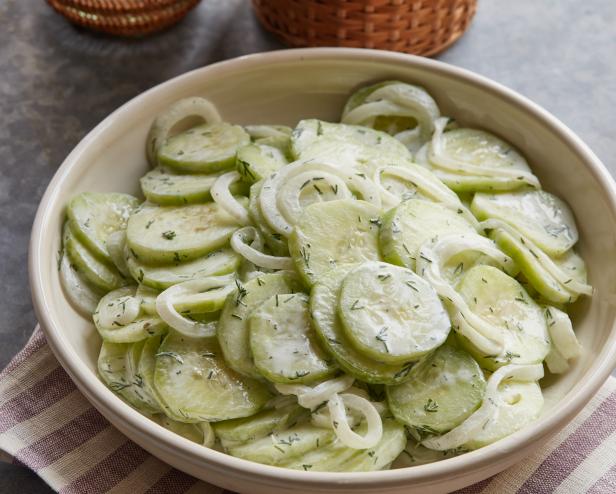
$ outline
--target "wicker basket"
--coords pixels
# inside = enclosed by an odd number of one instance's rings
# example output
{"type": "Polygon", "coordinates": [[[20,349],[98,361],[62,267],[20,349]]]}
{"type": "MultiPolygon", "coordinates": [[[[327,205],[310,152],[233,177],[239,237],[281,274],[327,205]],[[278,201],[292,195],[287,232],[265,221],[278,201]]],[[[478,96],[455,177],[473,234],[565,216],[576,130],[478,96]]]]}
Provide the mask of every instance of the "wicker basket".
{"type": "Polygon", "coordinates": [[[266,29],[274,33],[290,46],[336,46],[374,48],[398,51],[427,56],[436,54],[455,42],[466,30],[475,13],[477,0],[252,0],[257,16],[266,29]]]}
{"type": "Polygon", "coordinates": [[[165,29],[182,19],[201,0],[46,0],[54,9],[75,24],[95,30],[115,35],[135,37],[141,36],[165,29]]]}

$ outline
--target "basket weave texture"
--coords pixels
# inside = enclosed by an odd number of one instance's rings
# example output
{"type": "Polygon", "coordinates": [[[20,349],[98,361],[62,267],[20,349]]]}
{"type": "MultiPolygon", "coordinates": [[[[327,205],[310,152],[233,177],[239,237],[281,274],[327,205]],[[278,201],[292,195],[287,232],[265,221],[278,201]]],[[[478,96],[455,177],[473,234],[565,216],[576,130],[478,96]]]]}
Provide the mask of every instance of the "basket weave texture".
{"type": "Polygon", "coordinates": [[[201,0],[46,0],[54,9],[75,24],[105,33],[122,36],[143,36],[166,28],[182,19],[201,0]]]}
{"type": "Polygon", "coordinates": [[[477,0],[252,0],[257,16],[266,29],[274,33],[285,42],[293,47],[310,46],[336,46],[384,49],[428,56],[438,53],[456,41],[467,29],[476,11],[477,0]]]}

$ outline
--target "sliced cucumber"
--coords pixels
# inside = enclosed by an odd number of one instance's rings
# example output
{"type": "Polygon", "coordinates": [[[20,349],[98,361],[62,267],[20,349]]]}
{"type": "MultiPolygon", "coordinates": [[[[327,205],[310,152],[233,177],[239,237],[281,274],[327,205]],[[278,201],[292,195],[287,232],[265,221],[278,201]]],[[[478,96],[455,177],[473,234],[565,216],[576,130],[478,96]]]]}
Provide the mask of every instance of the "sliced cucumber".
{"type": "Polygon", "coordinates": [[[236,159],[236,168],[246,182],[253,183],[267,177],[283,166],[288,163],[284,154],[278,148],[262,144],[256,144],[252,143],[238,149],[236,159]]]}
{"type": "Polygon", "coordinates": [[[199,125],[167,139],[158,150],[158,162],[162,165],[183,171],[202,173],[210,173],[233,167],[235,161],[235,155],[238,148],[250,142],[250,136],[239,126],[221,122],[199,125]]]}
{"type": "Polygon", "coordinates": [[[142,377],[138,372],[136,365],[143,348],[143,342],[124,344],[111,343],[104,341],[102,345],[98,360],[98,371],[104,383],[113,391],[118,394],[134,407],[143,413],[149,414],[156,413],[160,410],[156,402],[150,395],[147,389],[144,385],[142,377]]]}
{"type": "Polygon", "coordinates": [[[288,249],[286,239],[283,238],[281,234],[274,232],[269,226],[263,217],[259,203],[259,195],[263,182],[259,181],[254,184],[250,187],[249,205],[248,207],[249,213],[255,225],[261,233],[265,243],[270,249],[274,255],[281,256],[288,256],[288,249]]]}
{"type": "Polygon", "coordinates": [[[523,235],[527,237],[548,254],[552,256],[558,256],[571,249],[578,239],[578,234],[573,214],[566,203],[552,194],[539,190],[525,190],[509,193],[491,194],[479,193],[474,196],[471,207],[473,212],[480,221],[493,218],[506,222],[523,235]]]}
{"type": "Polygon", "coordinates": [[[208,253],[194,260],[180,263],[154,266],[142,263],[127,249],[126,254],[126,261],[132,277],[139,282],[156,289],[163,290],[173,285],[198,278],[225,274],[238,270],[241,259],[231,248],[223,248],[208,253]]]}
{"type": "Polygon", "coordinates": [[[301,286],[293,272],[282,272],[264,274],[253,279],[244,284],[238,284],[238,289],[227,298],[218,323],[217,335],[226,363],[233,369],[241,374],[252,377],[261,377],[253,362],[250,349],[249,330],[249,318],[252,312],[259,307],[267,300],[277,294],[286,294],[300,291],[301,286]]]}
{"type": "Polygon", "coordinates": [[[271,395],[262,384],[254,380],[240,376],[227,367],[215,338],[190,338],[173,331],[165,339],[157,352],[154,378],[154,385],[162,402],[167,406],[166,411],[170,417],[181,422],[217,421],[249,416],[259,411],[271,395]]]}
{"type": "Polygon", "coordinates": [[[95,311],[102,294],[90,286],[83,276],[70,261],[66,253],[62,252],[60,262],[60,278],[64,291],[72,306],[81,314],[89,318],[95,311]]]}
{"type": "Polygon", "coordinates": [[[274,137],[285,137],[289,138],[291,136],[293,129],[287,126],[280,125],[262,124],[245,125],[244,128],[249,135],[253,139],[258,139],[274,137]]]}
{"type": "Polygon", "coordinates": [[[103,262],[93,255],[90,251],[77,237],[70,228],[71,223],[67,222],[64,227],[63,239],[63,243],[66,254],[70,259],[71,263],[84,277],[92,286],[101,291],[111,291],[127,284],[128,280],[112,265],[103,262]]]}
{"type": "Polygon", "coordinates": [[[151,315],[156,315],[156,299],[160,293],[160,291],[154,289],[144,285],[139,285],[135,293],[135,296],[140,302],[143,313],[151,315]]]}
{"type": "Polygon", "coordinates": [[[249,318],[250,334],[250,347],[255,365],[259,372],[270,381],[278,383],[295,383],[310,384],[330,377],[338,370],[335,362],[321,349],[311,324],[307,295],[298,293],[294,294],[276,294],[261,305],[249,318]]]}
{"type": "MultiPolygon", "coordinates": [[[[383,424],[383,433],[380,441],[373,448],[365,449],[355,449],[347,447],[338,441],[318,447],[300,456],[291,456],[279,465],[289,468],[308,471],[353,472],[360,472],[377,471],[387,468],[404,449],[407,441],[404,427],[392,419],[384,419],[383,424]]],[[[364,432],[361,424],[358,428],[360,433],[364,432]]]]}
{"type": "Polygon", "coordinates": [[[510,380],[505,383],[501,384],[498,390],[498,411],[493,418],[485,427],[481,428],[473,438],[462,446],[466,449],[475,449],[485,446],[514,433],[539,417],[544,402],[540,386],[535,382],[519,382],[510,380]]]}
{"type": "MultiPolygon", "coordinates": [[[[462,277],[457,289],[472,311],[493,325],[501,329],[504,340],[504,348],[500,355],[486,355],[476,349],[465,337],[458,335],[462,344],[475,358],[482,368],[493,370],[508,364],[533,364],[542,362],[550,349],[550,343],[543,311],[518,282],[498,269],[491,266],[475,266],[462,277]]],[[[461,320],[454,318],[454,324],[460,324],[461,320]]]]}
{"type": "Polygon", "coordinates": [[[449,345],[443,345],[416,365],[410,372],[408,381],[399,385],[386,387],[387,397],[390,409],[398,421],[420,431],[432,430],[441,433],[451,430],[465,420],[480,406],[485,392],[486,382],[478,364],[467,352],[449,345]]]}
{"type": "Polygon", "coordinates": [[[307,453],[317,448],[323,447],[333,442],[336,437],[332,429],[319,428],[309,423],[305,423],[294,426],[282,431],[252,441],[231,446],[227,448],[227,453],[233,456],[264,464],[281,466],[292,458],[300,458],[307,453]]]}
{"type": "Polygon", "coordinates": [[[310,299],[310,307],[315,331],[322,344],[333,356],[344,371],[362,381],[370,383],[393,384],[401,382],[408,378],[409,372],[413,364],[409,362],[402,364],[387,364],[374,360],[355,350],[345,333],[339,318],[337,310],[337,303],[341,285],[344,279],[353,266],[345,266],[331,271],[322,276],[312,289],[310,299]]]}
{"type": "Polygon", "coordinates": [[[126,228],[126,224],[129,216],[138,205],[137,199],[130,195],[118,193],[104,193],[84,192],[71,199],[67,207],[67,215],[71,223],[71,228],[78,238],[100,259],[112,263],[107,249],[106,242],[108,236],[112,233],[126,228]]]}
{"type": "MultiPolygon", "coordinates": [[[[558,304],[571,303],[578,298],[579,293],[569,289],[567,285],[559,282],[546,268],[538,258],[538,253],[521,237],[517,238],[510,232],[499,228],[492,231],[490,235],[502,250],[513,258],[530,284],[545,300],[558,304]]],[[[584,262],[572,249],[562,257],[551,260],[567,279],[576,280],[581,283],[586,283],[586,272],[584,262]]]]}
{"type": "Polygon", "coordinates": [[[152,398],[156,401],[159,409],[168,414],[168,407],[160,398],[160,396],[154,384],[154,379],[156,363],[156,357],[167,333],[163,333],[146,339],[144,342],[140,357],[138,364],[138,371],[143,381],[143,386],[152,398]]]}
{"type": "Polygon", "coordinates": [[[366,262],[351,271],[343,281],[340,293],[338,310],[345,332],[351,343],[358,351],[378,361],[396,364],[417,360],[422,356],[443,344],[449,333],[451,326],[448,315],[438,296],[430,284],[410,270],[380,262],[366,262]]]}
{"type": "MultiPolygon", "coordinates": [[[[162,205],[179,205],[199,203],[211,201],[210,190],[215,181],[219,178],[220,174],[177,174],[161,166],[150,171],[139,180],[143,194],[150,202],[162,205]]],[[[231,185],[231,193],[236,194],[245,194],[247,190],[245,185],[238,183],[231,185]]]]}
{"type": "Polygon", "coordinates": [[[303,408],[295,404],[292,404],[281,408],[265,410],[249,417],[220,422],[217,423],[213,426],[217,436],[221,441],[224,447],[239,443],[244,443],[258,439],[286,429],[294,426],[296,422],[307,415],[307,411],[303,408]]]}
{"type": "Polygon", "coordinates": [[[159,317],[146,315],[142,313],[140,300],[136,296],[136,289],[133,285],[110,292],[101,299],[93,316],[95,326],[103,340],[116,343],[125,343],[136,342],[161,333],[165,331],[167,326],[159,317]]]}
{"type": "Polygon", "coordinates": [[[159,425],[189,440],[198,444],[204,444],[204,432],[203,423],[182,423],[163,415],[157,415],[151,418],[159,425]]]}
{"type": "Polygon", "coordinates": [[[384,260],[392,264],[414,269],[420,247],[426,242],[440,235],[452,233],[467,233],[477,231],[465,217],[463,209],[453,209],[441,204],[418,199],[411,199],[404,202],[384,215],[382,221],[379,238],[379,243],[384,260]]]}
{"type": "Polygon", "coordinates": [[[201,204],[178,207],[168,206],[146,207],[137,212],[130,217],[127,228],[127,246],[138,261],[146,263],[178,263],[195,259],[223,246],[240,225],[216,203],[201,204]]]}
{"type": "Polygon", "coordinates": [[[289,239],[289,250],[294,260],[297,270],[307,285],[311,286],[324,274],[336,267],[366,261],[379,259],[378,234],[379,210],[367,202],[352,200],[339,200],[312,204],[304,210],[289,239]]]}
{"type": "Polygon", "coordinates": [[[113,263],[120,273],[126,278],[130,278],[131,276],[127,266],[124,254],[126,247],[126,230],[119,230],[114,232],[107,237],[107,248],[113,263]]]}

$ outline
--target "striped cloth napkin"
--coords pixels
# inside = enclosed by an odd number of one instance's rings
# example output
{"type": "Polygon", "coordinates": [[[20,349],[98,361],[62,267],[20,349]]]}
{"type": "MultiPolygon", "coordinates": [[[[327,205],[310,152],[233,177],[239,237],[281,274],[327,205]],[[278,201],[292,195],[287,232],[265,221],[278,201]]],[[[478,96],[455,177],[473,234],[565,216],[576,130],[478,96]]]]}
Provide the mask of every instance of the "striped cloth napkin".
{"type": "MultiPolygon", "coordinates": [[[[0,459],[30,468],[57,492],[69,494],[125,493],[136,494],[179,494],[183,493],[228,494],[232,493],[198,480],[165,464],[126,438],[105,420],[79,392],[52,354],[41,331],[37,328],[27,345],[0,374],[0,459]]],[[[461,490],[457,494],[496,494],[591,493],[595,494],[616,493],[616,379],[610,378],[599,392],[572,422],[554,438],[522,462],[495,476],[461,490]]]]}

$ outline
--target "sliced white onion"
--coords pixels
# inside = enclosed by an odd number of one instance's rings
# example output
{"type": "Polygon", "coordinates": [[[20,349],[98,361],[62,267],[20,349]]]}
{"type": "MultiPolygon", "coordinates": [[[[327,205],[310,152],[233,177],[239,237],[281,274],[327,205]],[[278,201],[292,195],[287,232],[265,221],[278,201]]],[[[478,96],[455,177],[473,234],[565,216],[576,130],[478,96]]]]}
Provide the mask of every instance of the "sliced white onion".
{"type": "Polygon", "coordinates": [[[515,178],[520,177],[528,184],[534,187],[540,188],[540,184],[538,178],[528,171],[517,168],[492,167],[480,166],[453,158],[445,154],[442,148],[442,135],[449,118],[443,117],[436,120],[435,125],[435,130],[432,138],[431,145],[428,151],[430,163],[438,167],[456,173],[461,173],[470,175],[487,176],[506,177],[515,178]]]}
{"type": "Polygon", "coordinates": [[[124,254],[126,239],[126,230],[118,230],[108,235],[106,241],[107,249],[113,263],[124,276],[130,277],[130,272],[127,266],[124,254]]]}
{"type": "Polygon", "coordinates": [[[279,270],[294,270],[294,264],[291,257],[284,257],[272,256],[259,251],[254,248],[250,245],[259,234],[255,227],[245,227],[238,230],[232,235],[230,243],[233,250],[255,265],[263,268],[279,270]]]}
{"type": "Polygon", "coordinates": [[[157,154],[159,149],[164,143],[173,127],[187,118],[192,117],[198,117],[202,119],[207,123],[213,123],[220,122],[221,118],[216,108],[211,102],[204,98],[198,97],[190,97],[178,101],[169,106],[166,110],[155,119],[149,131],[146,142],[146,152],[148,160],[152,167],[157,165],[157,154]]]}
{"type": "Polygon", "coordinates": [[[566,313],[554,307],[547,307],[545,312],[548,329],[553,346],[563,358],[567,360],[575,358],[579,356],[581,352],[581,346],[574,332],[570,318],[566,313]]]}
{"type": "Polygon", "coordinates": [[[498,388],[503,380],[508,379],[519,381],[537,381],[543,377],[544,373],[542,364],[522,365],[511,364],[500,368],[491,375],[487,382],[486,389],[482,404],[477,410],[460,425],[441,436],[425,439],[422,443],[426,448],[442,451],[460,447],[468,441],[498,413],[500,402],[498,388]]]}
{"type": "Polygon", "coordinates": [[[498,355],[503,351],[504,337],[502,330],[476,314],[472,311],[464,299],[445,279],[441,271],[441,266],[450,258],[459,253],[470,250],[480,252],[500,264],[507,272],[512,273],[515,265],[512,259],[500,251],[492,241],[479,235],[459,234],[453,234],[440,237],[434,242],[427,242],[420,248],[416,271],[431,284],[439,296],[449,301],[455,308],[457,312],[453,318],[458,327],[458,331],[465,336],[479,349],[488,355],[498,355]]]}
{"type": "Polygon", "coordinates": [[[358,449],[365,449],[373,447],[381,440],[383,430],[381,418],[377,410],[369,400],[354,394],[345,393],[340,395],[336,394],[329,399],[328,404],[332,426],[339,440],[345,445],[351,448],[358,449]],[[367,428],[366,434],[362,436],[353,431],[348,421],[345,407],[359,412],[365,417],[367,428]]]}
{"type": "Polygon", "coordinates": [[[408,148],[411,153],[416,153],[421,147],[424,143],[424,140],[422,138],[421,129],[418,125],[417,127],[400,132],[396,133],[394,137],[408,148]]]}
{"type": "Polygon", "coordinates": [[[115,326],[124,326],[129,324],[136,320],[139,315],[141,306],[141,299],[128,295],[113,300],[111,303],[102,305],[98,310],[98,324],[104,328],[112,328],[115,326]]]}
{"type": "Polygon", "coordinates": [[[183,316],[175,309],[174,304],[180,301],[185,302],[186,297],[208,290],[217,289],[228,289],[230,294],[233,289],[234,274],[222,276],[214,276],[192,280],[171,286],[158,295],[156,302],[156,309],[159,316],[164,322],[177,331],[190,337],[209,337],[214,336],[216,328],[216,324],[211,322],[205,323],[200,322],[189,319],[183,316]]]}
{"type": "Polygon", "coordinates": [[[298,396],[298,403],[303,407],[309,409],[313,409],[330,399],[335,394],[343,392],[352,386],[354,379],[352,376],[344,375],[337,378],[331,379],[313,387],[303,385],[285,384],[275,384],[275,387],[280,394],[288,395],[292,394],[298,396]]]}
{"type": "Polygon", "coordinates": [[[222,174],[214,183],[211,188],[210,193],[214,201],[219,205],[231,216],[242,225],[249,225],[251,222],[250,216],[246,208],[236,200],[229,190],[230,185],[241,180],[241,175],[235,171],[222,174]]]}
{"type": "Polygon", "coordinates": [[[495,219],[490,219],[484,221],[479,224],[484,230],[500,228],[516,238],[522,239],[523,244],[540,263],[545,270],[561,285],[563,289],[577,295],[581,294],[591,296],[593,292],[592,286],[578,281],[572,278],[565,272],[540,248],[529,238],[521,234],[507,223],[501,220],[495,219]]]}

